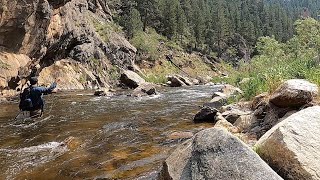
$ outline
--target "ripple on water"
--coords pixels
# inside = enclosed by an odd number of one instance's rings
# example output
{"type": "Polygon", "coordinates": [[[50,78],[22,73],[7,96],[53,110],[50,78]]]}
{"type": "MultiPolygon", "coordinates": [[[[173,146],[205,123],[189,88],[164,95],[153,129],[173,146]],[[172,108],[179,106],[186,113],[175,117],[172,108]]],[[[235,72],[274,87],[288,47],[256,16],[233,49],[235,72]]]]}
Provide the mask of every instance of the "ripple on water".
{"type": "Polygon", "coordinates": [[[35,179],[93,179],[97,177],[109,177],[123,179],[142,177],[148,180],[148,172],[155,172],[169,153],[180,140],[168,140],[168,134],[179,131],[195,133],[201,129],[200,125],[192,123],[192,119],[199,106],[209,99],[215,88],[209,86],[199,87],[167,88],[158,89],[161,94],[137,98],[126,96],[127,91],[118,96],[108,97],[95,97],[85,92],[64,93],[47,96],[47,106],[45,116],[54,115],[46,120],[40,119],[34,122],[8,121],[9,117],[14,116],[16,110],[12,110],[12,106],[5,105],[5,111],[0,111],[0,144],[0,176],[9,179],[17,179],[21,177],[35,179]],[[73,148],[63,146],[62,141],[70,135],[80,140],[81,147],[73,148]]]}
{"type": "Polygon", "coordinates": [[[5,165],[8,167],[4,172],[6,179],[14,179],[15,175],[29,168],[39,166],[55,159],[62,155],[69,150],[68,149],[63,143],[55,142],[51,142],[43,144],[37,146],[33,146],[19,149],[0,149],[0,157],[4,160],[0,163],[2,167],[5,165]]]}

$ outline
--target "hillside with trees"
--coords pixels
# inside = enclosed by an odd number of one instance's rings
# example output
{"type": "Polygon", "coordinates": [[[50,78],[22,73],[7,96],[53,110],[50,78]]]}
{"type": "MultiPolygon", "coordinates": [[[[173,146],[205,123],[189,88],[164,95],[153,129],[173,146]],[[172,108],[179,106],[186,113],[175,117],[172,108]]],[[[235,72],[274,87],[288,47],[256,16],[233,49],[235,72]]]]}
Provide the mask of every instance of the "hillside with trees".
{"type": "Polygon", "coordinates": [[[316,0],[215,0],[122,0],[114,5],[118,8],[116,22],[123,26],[129,39],[133,38],[142,31],[146,32],[148,28],[153,28],[158,33],[175,42],[181,47],[186,50],[193,51],[199,51],[205,54],[224,59],[225,60],[235,60],[243,58],[248,61],[251,55],[256,53],[254,47],[258,38],[264,36],[273,36],[280,42],[285,42],[294,36],[294,23],[297,19],[309,17],[317,18],[320,6],[320,2],[316,0]]]}

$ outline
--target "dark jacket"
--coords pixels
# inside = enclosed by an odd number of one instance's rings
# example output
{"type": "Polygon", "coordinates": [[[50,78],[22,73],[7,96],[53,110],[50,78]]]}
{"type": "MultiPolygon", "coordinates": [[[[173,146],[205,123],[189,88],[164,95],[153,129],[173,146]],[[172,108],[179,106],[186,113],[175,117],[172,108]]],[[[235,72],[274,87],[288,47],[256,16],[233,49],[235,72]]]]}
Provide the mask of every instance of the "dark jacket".
{"type": "Polygon", "coordinates": [[[32,102],[33,108],[33,110],[36,110],[43,109],[44,105],[43,94],[48,94],[52,93],[52,91],[56,88],[57,84],[57,83],[54,82],[49,88],[43,87],[39,87],[35,85],[31,86],[30,91],[30,97],[32,102]]]}

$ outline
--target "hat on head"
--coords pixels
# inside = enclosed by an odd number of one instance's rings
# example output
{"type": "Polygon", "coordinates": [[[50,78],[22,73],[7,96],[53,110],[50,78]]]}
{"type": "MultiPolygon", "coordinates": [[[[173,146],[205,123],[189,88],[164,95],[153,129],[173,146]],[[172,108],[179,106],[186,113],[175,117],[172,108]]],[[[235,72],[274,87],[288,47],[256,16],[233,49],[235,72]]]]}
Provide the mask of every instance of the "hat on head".
{"type": "Polygon", "coordinates": [[[38,78],[36,77],[31,77],[29,81],[30,81],[31,85],[34,85],[38,83],[38,78]]]}

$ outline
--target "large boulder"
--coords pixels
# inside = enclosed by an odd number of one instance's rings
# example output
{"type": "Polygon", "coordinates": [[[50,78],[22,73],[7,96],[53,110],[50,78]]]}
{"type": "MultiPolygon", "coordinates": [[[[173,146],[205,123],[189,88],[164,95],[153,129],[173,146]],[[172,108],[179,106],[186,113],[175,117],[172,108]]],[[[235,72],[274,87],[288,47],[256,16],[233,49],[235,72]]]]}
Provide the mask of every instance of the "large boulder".
{"type": "Polygon", "coordinates": [[[175,76],[167,76],[167,80],[168,80],[167,84],[171,87],[177,87],[186,86],[186,84],[178,78],[175,76]]]}
{"type": "Polygon", "coordinates": [[[261,158],[246,145],[237,138],[226,131],[227,130],[216,128],[212,128],[201,131],[192,139],[187,141],[180,146],[166,159],[161,175],[162,179],[182,180],[201,179],[230,180],[234,179],[251,180],[278,180],[283,179],[275,173],[261,158]]]}
{"type": "Polygon", "coordinates": [[[314,97],[318,95],[318,89],[317,85],[311,83],[305,80],[299,79],[293,79],[287,81],[280,86],[272,95],[270,99],[270,102],[279,107],[300,107],[312,101],[314,97]]]}
{"type": "Polygon", "coordinates": [[[310,107],[292,115],[275,126],[264,135],[260,139],[256,144],[256,148],[261,157],[265,160],[286,179],[297,180],[320,180],[320,155],[319,151],[320,147],[320,106],[316,106],[314,107],[310,107]]]}
{"type": "Polygon", "coordinates": [[[190,86],[193,85],[193,84],[189,78],[179,75],[169,75],[171,76],[167,76],[168,81],[168,85],[172,87],[190,86]]]}
{"type": "Polygon", "coordinates": [[[213,107],[211,108],[216,108],[218,109],[227,104],[227,99],[223,97],[217,96],[218,97],[214,97],[211,101],[210,99],[210,102],[204,104],[204,106],[213,107]]]}
{"type": "Polygon", "coordinates": [[[122,83],[132,89],[136,88],[140,85],[146,82],[145,81],[145,80],[136,73],[132,71],[128,70],[124,71],[121,75],[120,79],[121,83],[122,83]]]}
{"type": "Polygon", "coordinates": [[[142,84],[135,89],[133,91],[131,95],[132,96],[139,97],[149,95],[156,95],[157,93],[155,85],[150,83],[146,83],[142,84]]]}

